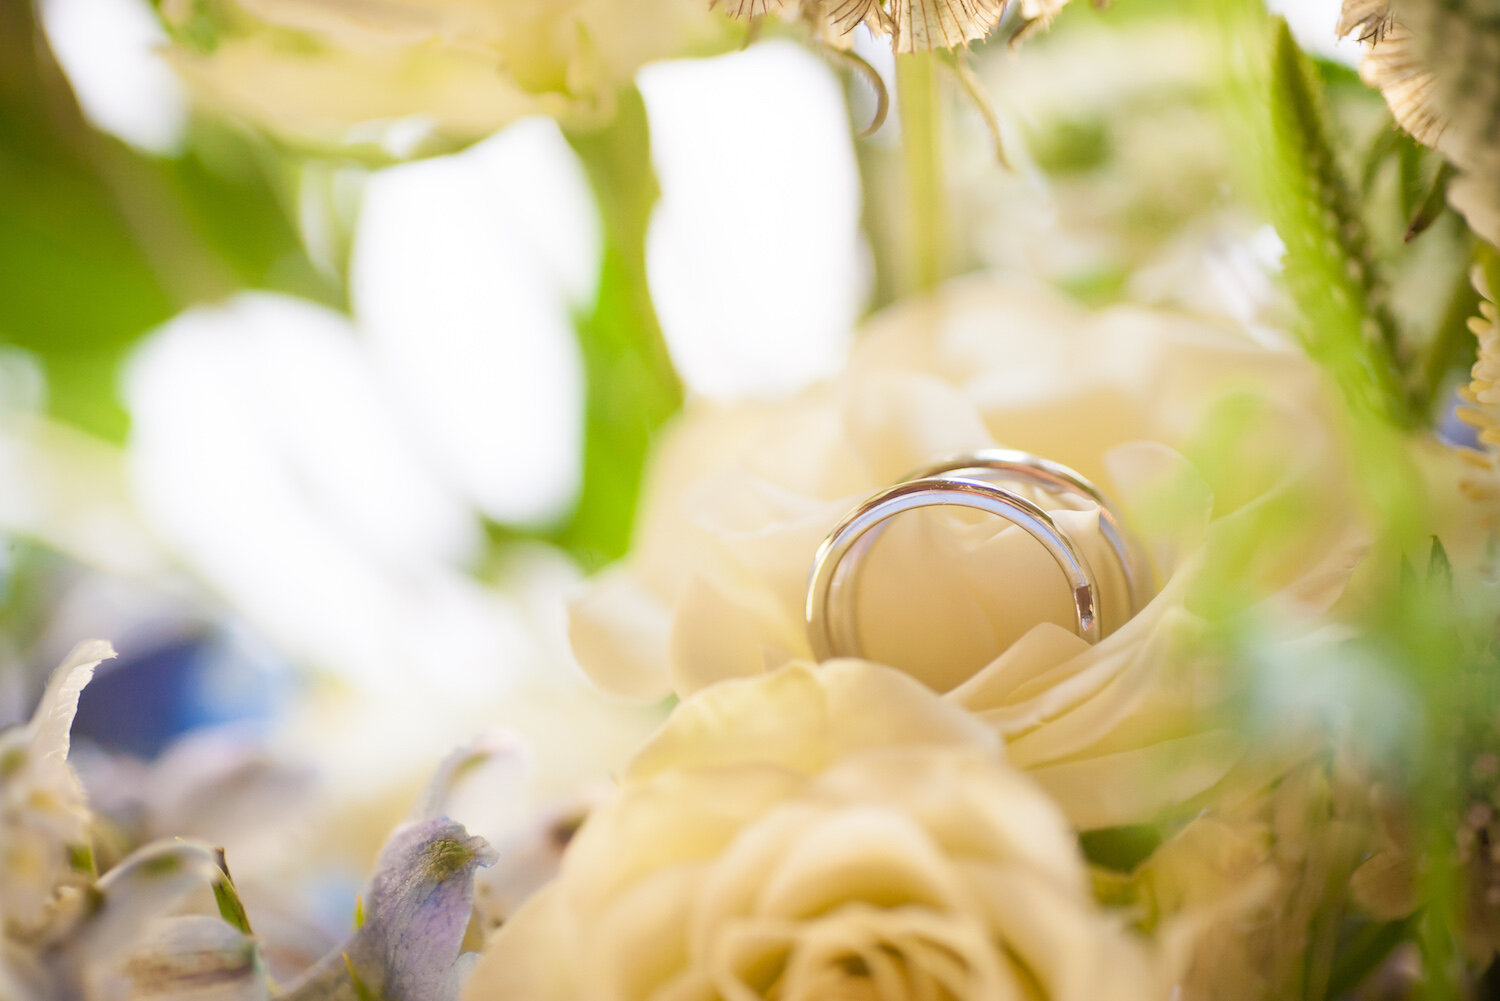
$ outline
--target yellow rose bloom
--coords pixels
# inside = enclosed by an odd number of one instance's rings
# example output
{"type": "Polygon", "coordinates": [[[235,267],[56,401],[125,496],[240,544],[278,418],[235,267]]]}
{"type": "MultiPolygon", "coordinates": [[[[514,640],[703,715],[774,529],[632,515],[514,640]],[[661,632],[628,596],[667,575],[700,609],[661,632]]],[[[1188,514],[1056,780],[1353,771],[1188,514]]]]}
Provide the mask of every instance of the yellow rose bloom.
{"type": "Polygon", "coordinates": [[[982,717],[1007,740],[1011,761],[1032,771],[1082,828],[1133,823],[1201,792],[1222,778],[1238,755],[1237,737],[1210,716],[1223,694],[1193,654],[1203,624],[1194,607],[1202,567],[1232,564],[1235,584],[1260,597],[1324,608],[1337,597],[1363,546],[1342,487],[1337,446],[1322,417],[1319,376],[1299,351],[1266,349],[1240,331],[1186,316],[1127,307],[1092,313],[1036,287],[973,280],[875,319],[843,377],[785,403],[724,407],[698,402],[675,427],[650,470],[633,552],[624,565],[602,573],[572,607],[571,638],[580,663],[606,690],[642,698],[689,693],[727,678],[753,675],[812,654],[802,616],[809,569],[820,541],[863,498],[937,458],[997,446],[1020,449],[1074,468],[1120,502],[1151,555],[1161,592],[1131,619],[1121,575],[1099,531],[1097,513],[1038,498],[1086,554],[1100,580],[1103,640],[1093,647],[1075,635],[1070,589],[1047,553],[1024,531],[992,517],[932,508],[894,518],[863,564],[857,600],[863,656],[898,667],[982,717]]]}
{"type": "Polygon", "coordinates": [[[952,998],[1116,999],[1166,998],[1165,981],[1151,951],[1098,908],[1065,819],[1028,778],[1002,763],[993,734],[898,671],[844,659],[815,668],[799,662],[772,674],[717,686],[685,701],[627,770],[617,798],[591,816],[568,849],[560,875],[491,938],[465,991],[466,1001],[670,1001],[952,998]]]}
{"type": "Polygon", "coordinates": [[[394,156],[435,151],[482,138],[516,119],[533,113],[587,120],[607,114],[612,93],[647,62],[724,45],[725,23],[695,0],[646,0],[628,5],[601,0],[197,0],[161,0],[161,13],[175,37],[171,60],[207,104],[261,126],[282,139],[302,145],[371,148],[394,156]]]}

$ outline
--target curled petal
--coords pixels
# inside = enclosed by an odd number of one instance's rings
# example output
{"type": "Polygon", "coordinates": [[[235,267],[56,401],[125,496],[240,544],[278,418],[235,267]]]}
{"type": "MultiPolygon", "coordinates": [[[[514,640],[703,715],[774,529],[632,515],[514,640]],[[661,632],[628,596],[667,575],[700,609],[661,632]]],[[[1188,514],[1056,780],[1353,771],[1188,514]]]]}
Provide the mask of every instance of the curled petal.
{"type": "Polygon", "coordinates": [[[115,651],[107,641],[93,640],[78,644],[52,675],[30,725],[33,750],[40,755],[65,759],[69,749],[71,727],[76,714],[80,693],[93,677],[94,670],[101,661],[115,657],[115,651]]]}
{"type": "Polygon", "coordinates": [[[416,821],[461,815],[472,826],[476,826],[473,817],[456,809],[459,804],[467,805],[466,794],[476,792],[492,808],[486,811],[492,824],[479,823],[481,831],[504,824],[521,805],[526,785],[534,769],[530,748],[520,737],[506,730],[495,729],[487,732],[455,750],[443,759],[411,813],[410,819],[416,821]]]}
{"type": "Polygon", "coordinates": [[[890,104],[890,97],[883,79],[870,63],[853,51],[830,46],[826,50],[836,60],[847,66],[869,84],[876,96],[877,106],[870,122],[861,133],[862,138],[877,132],[887,118],[890,104]]]}

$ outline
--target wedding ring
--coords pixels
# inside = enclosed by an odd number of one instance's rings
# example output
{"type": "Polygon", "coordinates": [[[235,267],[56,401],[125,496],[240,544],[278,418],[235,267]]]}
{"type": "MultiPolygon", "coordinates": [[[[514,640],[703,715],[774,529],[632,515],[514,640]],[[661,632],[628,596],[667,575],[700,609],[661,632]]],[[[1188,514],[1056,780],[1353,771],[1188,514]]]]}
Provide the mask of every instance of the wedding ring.
{"type": "Polygon", "coordinates": [[[817,659],[860,655],[859,627],[853,595],[862,562],[891,519],[902,513],[929,506],[957,506],[983,511],[1008,520],[1037,540],[1055,560],[1070,588],[1077,634],[1091,644],[1100,640],[1097,579],[1087,559],[1069,534],[1039,505],[1000,484],[1027,486],[1061,497],[1072,497],[1098,507],[1100,529],[1123,574],[1132,616],[1149,601],[1152,581],[1142,550],[1125,529],[1116,507],[1087,479],[1066,466],[1017,450],[988,449],[940,460],[913,472],[900,482],[871,496],[842,519],[818,548],[810,574],[805,610],[809,642],[817,659]]]}
{"type": "Polygon", "coordinates": [[[1042,544],[1063,573],[1071,590],[1077,634],[1092,644],[1101,636],[1097,613],[1097,582],[1085,556],[1067,534],[1036,503],[986,480],[954,475],[910,479],[878,492],[845,517],[821,544],[814,559],[805,610],[809,638],[814,655],[820,660],[838,656],[859,656],[860,648],[856,618],[850,598],[856,573],[865,553],[891,518],[911,510],[935,505],[964,507],[984,511],[1009,520],[1042,544]]]}
{"type": "Polygon", "coordinates": [[[955,475],[1020,483],[1063,495],[1073,495],[1098,508],[1101,534],[1112,549],[1126,582],[1131,616],[1141,610],[1149,601],[1153,592],[1153,582],[1149,564],[1141,548],[1125,528],[1117,507],[1091,482],[1067,466],[1023,451],[1007,449],[986,449],[938,461],[908,474],[905,480],[955,475]]]}

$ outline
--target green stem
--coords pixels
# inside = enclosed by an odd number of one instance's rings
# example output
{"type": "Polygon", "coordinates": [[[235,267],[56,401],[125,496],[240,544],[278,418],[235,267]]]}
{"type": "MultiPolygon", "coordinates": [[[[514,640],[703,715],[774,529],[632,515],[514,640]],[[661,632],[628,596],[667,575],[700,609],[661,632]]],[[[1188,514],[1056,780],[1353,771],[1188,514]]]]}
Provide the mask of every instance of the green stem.
{"type": "Polygon", "coordinates": [[[655,433],[680,407],[684,396],[654,310],[647,281],[645,245],[647,228],[660,190],[651,164],[647,116],[640,92],[630,87],[619,94],[617,113],[602,128],[568,131],[567,139],[582,162],[598,203],[604,245],[597,297],[592,314],[578,318],[577,328],[586,377],[583,489],[572,519],[555,540],[591,569],[623,555],[628,546],[645,463],[655,433]]]}
{"type": "Polygon", "coordinates": [[[942,108],[937,85],[937,59],[932,53],[898,54],[896,61],[896,79],[902,141],[907,214],[905,229],[906,240],[905,283],[907,291],[926,292],[935,289],[946,275],[946,218],[942,166],[942,108]]]}

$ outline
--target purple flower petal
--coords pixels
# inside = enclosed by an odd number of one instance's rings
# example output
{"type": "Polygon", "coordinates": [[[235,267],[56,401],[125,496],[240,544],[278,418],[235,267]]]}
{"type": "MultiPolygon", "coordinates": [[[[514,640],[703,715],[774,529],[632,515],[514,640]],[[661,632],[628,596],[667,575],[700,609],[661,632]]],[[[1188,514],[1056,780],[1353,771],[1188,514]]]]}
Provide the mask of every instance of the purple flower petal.
{"type": "Polygon", "coordinates": [[[364,921],[345,946],[325,957],[283,995],[285,1001],[443,1001],[457,996],[457,978],[451,976],[471,914],[474,870],[494,862],[494,852],[482,838],[470,836],[460,824],[441,818],[408,824],[398,828],[383,848],[363,911],[364,921]]]}

